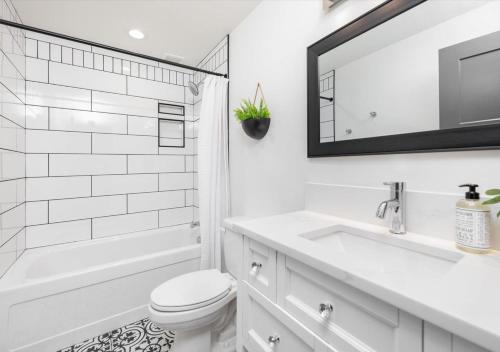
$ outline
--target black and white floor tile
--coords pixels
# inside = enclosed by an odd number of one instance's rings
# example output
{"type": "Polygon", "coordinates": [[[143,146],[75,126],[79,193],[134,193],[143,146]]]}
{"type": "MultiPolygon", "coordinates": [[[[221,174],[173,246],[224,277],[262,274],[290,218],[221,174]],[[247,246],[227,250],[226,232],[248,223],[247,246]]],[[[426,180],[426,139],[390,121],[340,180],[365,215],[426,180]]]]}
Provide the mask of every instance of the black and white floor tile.
{"type": "Polygon", "coordinates": [[[104,334],[63,349],[56,352],[168,352],[172,347],[174,340],[174,333],[171,331],[166,331],[157,327],[147,318],[141,320],[117,329],[111,331],[104,334]]]}

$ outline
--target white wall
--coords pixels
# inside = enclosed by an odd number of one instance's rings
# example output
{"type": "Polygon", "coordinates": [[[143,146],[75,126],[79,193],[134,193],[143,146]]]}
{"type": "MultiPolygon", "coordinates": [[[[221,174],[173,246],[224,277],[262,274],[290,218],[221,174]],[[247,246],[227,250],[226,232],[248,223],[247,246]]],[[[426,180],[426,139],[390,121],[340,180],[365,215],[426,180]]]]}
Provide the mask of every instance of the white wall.
{"type": "MultiPolygon", "coordinates": [[[[25,142],[26,135],[25,128],[25,78],[26,74],[25,65],[25,35],[24,31],[0,24],[0,278],[23,252],[25,248],[25,142]]],[[[10,0],[1,0],[0,5],[0,18],[15,22],[20,22],[19,16],[10,0]]]]}
{"type": "MultiPolygon", "coordinates": [[[[347,198],[354,193],[361,195],[373,188],[380,189],[382,181],[395,180],[407,180],[409,189],[438,197],[442,193],[452,194],[452,200],[444,205],[453,210],[455,195],[461,194],[456,185],[464,182],[478,182],[482,189],[500,185],[500,151],[478,151],[370,156],[306,159],[306,47],[360,15],[382,1],[362,1],[346,0],[326,15],[322,10],[320,0],[308,1],[263,1],[231,35],[230,58],[231,85],[230,102],[231,108],[235,107],[241,98],[250,97],[257,81],[262,82],[272,116],[270,132],[263,140],[256,142],[245,136],[237,122],[231,118],[230,153],[233,215],[259,215],[283,212],[305,208],[305,183],[324,183],[348,186],[347,198]]],[[[314,194],[325,203],[342,204],[346,198],[314,194]]],[[[377,202],[367,198],[365,207],[375,211],[377,202]]],[[[417,205],[422,212],[432,205],[432,201],[417,205]]],[[[354,219],[358,216],[355,206],[350,214],[354,219]]],[[[433,220],[439,224],[439,216],[433,216],[433,220]]],[[[428,227],[428,234],[435,235],[428,227]]],[[[364,198],[359,197],[360,205],[364,198]]],[[[451,231],[445,237],[450,238],[451,231]]]]}
{"type": "Polygon", "coordinates": [[[264,1],[231,33],[230,48],[230,111],[238,106],[241,99],[253,96],[257,82],[262,82],[265,96],[271,110],[271,125],[267,136],[259,141],[252,140],[244,134],[240,125],[235,118],[230,118],[230,155],[232,206],[232,215],[262,215],[300,209],[304,207],[306,169],[307,165],[306,152],[306,47],[371,8],[382,0],[358,1],[349,1],[342,3],[327,15],[323,13],[321,0],[306,1],[264,1]]]}

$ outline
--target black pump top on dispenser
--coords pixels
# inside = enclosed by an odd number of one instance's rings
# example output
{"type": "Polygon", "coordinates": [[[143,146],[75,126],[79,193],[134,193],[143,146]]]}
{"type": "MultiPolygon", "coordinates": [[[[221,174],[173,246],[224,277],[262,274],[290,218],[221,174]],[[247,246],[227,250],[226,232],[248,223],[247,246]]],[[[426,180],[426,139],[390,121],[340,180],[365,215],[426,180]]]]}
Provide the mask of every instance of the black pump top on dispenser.
{"type": "Polygon", "coordinates": [[[479,187],[477,184],[464,184],[459,186],[460,187],[467,187],[469,188],[468,192],[465,193],[465,199],[473,200],[477,200],[480,199],[480,195],[477,191],[476,193],[476,188],[479,187]]]}

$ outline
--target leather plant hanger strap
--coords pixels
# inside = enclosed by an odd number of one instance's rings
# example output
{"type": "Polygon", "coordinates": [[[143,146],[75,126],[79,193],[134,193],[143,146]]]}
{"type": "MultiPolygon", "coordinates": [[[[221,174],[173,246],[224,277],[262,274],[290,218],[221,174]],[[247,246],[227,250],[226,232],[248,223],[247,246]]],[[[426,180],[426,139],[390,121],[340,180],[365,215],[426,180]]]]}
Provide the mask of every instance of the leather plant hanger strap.
{"type": "Polygon", "coordinates": [[[258,82],[255,93],[253,103],[255,105],[257,97],[259,91],[260,89],[260,93],[262,100],[267,107],[267,103],[264,96],[261,83],[259,82],[258,82]]]}

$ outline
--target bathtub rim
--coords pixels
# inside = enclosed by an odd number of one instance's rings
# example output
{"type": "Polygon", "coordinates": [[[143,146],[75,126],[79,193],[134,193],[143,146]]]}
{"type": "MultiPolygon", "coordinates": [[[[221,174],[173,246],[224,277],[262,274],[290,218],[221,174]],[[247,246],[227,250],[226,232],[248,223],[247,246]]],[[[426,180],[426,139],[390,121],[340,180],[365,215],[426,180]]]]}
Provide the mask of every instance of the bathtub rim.
{"type": "Polygon", "coordinates": [[[118,272],[122,272],[122,276],[126,276],[127,272],[124,270],[119,270],[120,267],[132,267],[138,264],[138,269],[143,268],[143,270],[132,270],[131,274],[146,270],[196,258],[201,255],[201,246],[197,240],[199,236],[197,229],[192,229],[187,225],[180,225],[169,227],[137,232],[105,237],[101,238],[27,249],[0,279],[0,295],[21,288],[37,285],[42,285],[47,282],[55,282],[65,280],[69,280],[87,275],[91,275],[96,272],[103,271],[109,268],[115,268],[118,272]],[[19,272],[25,273],[29,266],[39,259],[47,255],[64,251],[73,248],[98,246],[104,244],[132,238],[137,238],[159,234],[166,232],[174,232],[180,230],[184,231],[188,230],[192,231],[190,240],[188,244],[155,252],[108,262],[101,264],[89,266],[81,270],[70,271],[52,275],[42,276],[35,278],[28,278],[25,276],[20,276],[19,272]],[[140,264],[148,261],[152,261],[153,267],[146,265],[144,269],[140,264]],[[173,257],[167,257],[170,252],[173,257]],[[181,255],[185,253],[185,258],[181,255]]]}

